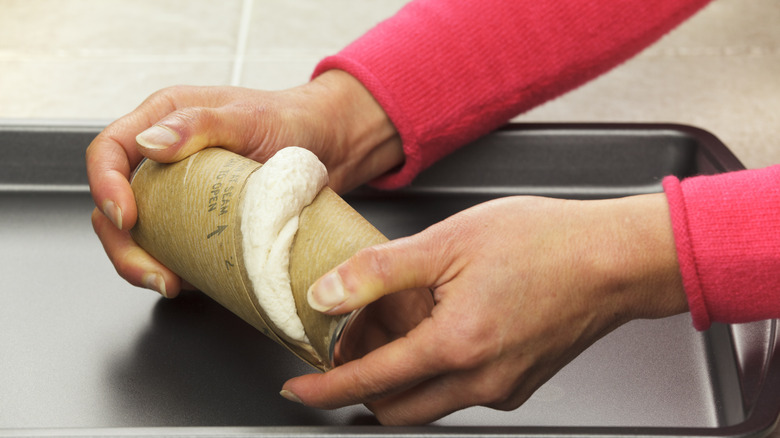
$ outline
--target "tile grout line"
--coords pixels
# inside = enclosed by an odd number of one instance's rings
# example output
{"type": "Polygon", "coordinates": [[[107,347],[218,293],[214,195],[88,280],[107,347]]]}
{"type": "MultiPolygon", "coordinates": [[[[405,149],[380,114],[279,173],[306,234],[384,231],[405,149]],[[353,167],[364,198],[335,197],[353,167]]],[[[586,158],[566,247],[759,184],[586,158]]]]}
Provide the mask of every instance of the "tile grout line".
{"type": "Polygon", "coordinates": [[[243,0],[240,21],[237,38],[236,50],[232,70],[230,85],[235,86],[239,86],[241,82],[243,70],[246,49],[249,31],[251,24],[251,13],[253,5],[253,0],[243,0]]]}

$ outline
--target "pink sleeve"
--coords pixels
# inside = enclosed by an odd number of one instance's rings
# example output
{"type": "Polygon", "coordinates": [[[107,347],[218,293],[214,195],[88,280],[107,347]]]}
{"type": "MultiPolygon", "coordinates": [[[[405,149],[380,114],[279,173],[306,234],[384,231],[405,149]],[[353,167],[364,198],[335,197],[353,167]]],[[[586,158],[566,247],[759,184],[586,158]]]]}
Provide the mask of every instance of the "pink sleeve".
{"type": "Polygon", "coordinates": [[[694,326],[701,330],[708,328],[712,322],[737,323],[780,317],[780,165],[763,169],[742,171],[712,176],[699,176],[680,181],[674,177],[665,177],[663,184],[669,203],[679,262],[694,326]]]}
{"type": "Polygon", "coordinates": [[[408,184],[419,172],[455,149],[495,129],[518,114],[572,89],[612,68],[643,49],[705,5],[709,0],[618,0],[604,1],[582,0],[495,0],[473,1],[443,0],[415,0],[336,55],[320,61],[313,76],[330,69],[345,70],[360,80],[380,103],[400,133],[406,157],[404,166],[374,182],[378,187],[393,188],[408,184]]]}

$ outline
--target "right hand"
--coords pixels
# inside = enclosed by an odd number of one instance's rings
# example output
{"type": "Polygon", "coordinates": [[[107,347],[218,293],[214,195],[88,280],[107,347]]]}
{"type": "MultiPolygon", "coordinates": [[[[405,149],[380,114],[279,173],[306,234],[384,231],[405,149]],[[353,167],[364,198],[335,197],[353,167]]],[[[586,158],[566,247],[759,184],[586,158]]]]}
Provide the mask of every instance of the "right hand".
{"type": "Polygon", "coordinates": [[[159,91],[148,98],[135,110],[111,124],[92,141],[86,152],[87,171],[91,192],[96,205],[92,215],[93,226],[109,258],[119,274],[131,284],[156,290],[166,297],[176,297],[181,287],[181,279],[136,244],[128,233],[137,220],[136,204],[129,182],[130,174],[144,156],[159,162],[176,162],[206,147],[219,146],[261,162],[266,160],[281,148],[294,145],[304,147],[315,153],[328,169],[331,187],[338,192],[345,192],[388,171],[403,161],[401,142],[393,126],[382,109],[360,82],[343,71],[330,70],[305,85],[282,91],[264,91],[232,87],[174,87],[159,91]]]}
{"type": "MultiPolygon", "coordinates": [[[[427,318],[411,330],[407,326],[394,331],[409,333],[329,371],[295,377],[284,383],[283,397],[325,410],[364,402],[384,425],[415,425],[428,423],[460,409],[479,405],[501,410],[514,410],[528,399],[534,391],[594,342],[624,323],[634,319],[667,317],[687,310],[666,196],[660,193],[605,200],[581,201],[519,196],[495,199],[460,212],[416,234],[361,250],[315,282],[307,295],[311,307],[331,315],[348,313],[378,299],[390,298],[400,291],[423,287],[433,290],[435,305],[427,318]]],[[[406,310],[395,313],[396,322],[407,323],[411,313],[406,310]]]]}

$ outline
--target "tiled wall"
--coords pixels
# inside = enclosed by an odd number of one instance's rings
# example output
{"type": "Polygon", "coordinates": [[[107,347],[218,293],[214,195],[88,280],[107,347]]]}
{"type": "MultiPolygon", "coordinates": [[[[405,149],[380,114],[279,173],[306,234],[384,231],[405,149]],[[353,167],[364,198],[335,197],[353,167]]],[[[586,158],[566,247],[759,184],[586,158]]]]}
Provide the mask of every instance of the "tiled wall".
{"type": "MultiPolygon", "coordinates": [[[[153,91],[174,84],[233,85],[272,89],[286,88],[306,81],[318,59],[335,52],[382,19],[391,16],[406,0],[0,0],[0,119],[71,119],[112,120],[131,110],[153,91]]],[[[522,121],[606,121],[673,122],[697,125],[713,132],[732,148],[748,167],[758,167],[780,162],[780,0],[717,0],[667,37],[632,60],[586,86],[517,118],[522,121]]]]}
{"type": "Polygon", "coordinates": [[[749,169],[780,163],[780,0],[715,0],[698,14],[661,40],[625,64],[562,98],[542,106],[519,119],[529,121],[565,121],[576,120],[587,121],[670,122],[694,125],[714,132],[749,169]]]}
{"type": "Polygon", "coordinates": [[[167,86],[179,84],[206,85],[236,85],[274,89],[286,88],[307,81],[317,60],[337,51],[381,20],[391,15],[405,3],[399,0],[368,1],[358,0],[59,0],[0,0],[0,118],[27,118],[114,119],[131,110],[152,92],[167,86]]]}

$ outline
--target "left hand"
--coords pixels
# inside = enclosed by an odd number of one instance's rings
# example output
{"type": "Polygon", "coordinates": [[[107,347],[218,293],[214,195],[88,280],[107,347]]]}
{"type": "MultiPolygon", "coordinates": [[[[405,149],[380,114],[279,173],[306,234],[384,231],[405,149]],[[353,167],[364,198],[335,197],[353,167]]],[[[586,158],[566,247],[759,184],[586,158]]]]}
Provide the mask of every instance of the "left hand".
{"type": "Polygon", "coordinates": [[[178,161],[206,147],[219,146],[255,160],[263,162],[283,147],[297,145],[308,148],[328,167],[330,187],[337,191],[346,191],[376,177],[400,164],[404,157],[400,138],[386,114],[366,88],[355,78],[343,71],[329,70],[308,83],[287,90],[269,91],[235,87],[173,87],[157,91],[129,114],[112,123],[92,141],[86,152],[87,173],[96,207],[92,215],[93,227],[116,271],[132,285],[149,287],[172,299],[181,289],[181,279],[135,243],[128,232],[137,221],[137,208],[129,180],[133,171],[143,157],[166,163],[178,161]]]}
{"type": "Polygon", "coordinates": [[[285,383],[282,395],[313,407],[330,409],[364,402],[384,425],[424,424],[466,407],[480,405],[508,411],[522,405],[534,391],[591,344],[625,322],[637,318],[656,318],[683,312],[688,306],[682,286],[665,195],[656,194],[601,201],[569,201],[530,197],[512,197],[491,201],[464,211],[416,235],[364,249],[316,282],[309,293],[312,306],[331,314],[348,312],[393,292],[420,287],[431,287],[436,304],[431,315],[405,336],[326,373],[298,376],[285,383]]]}

